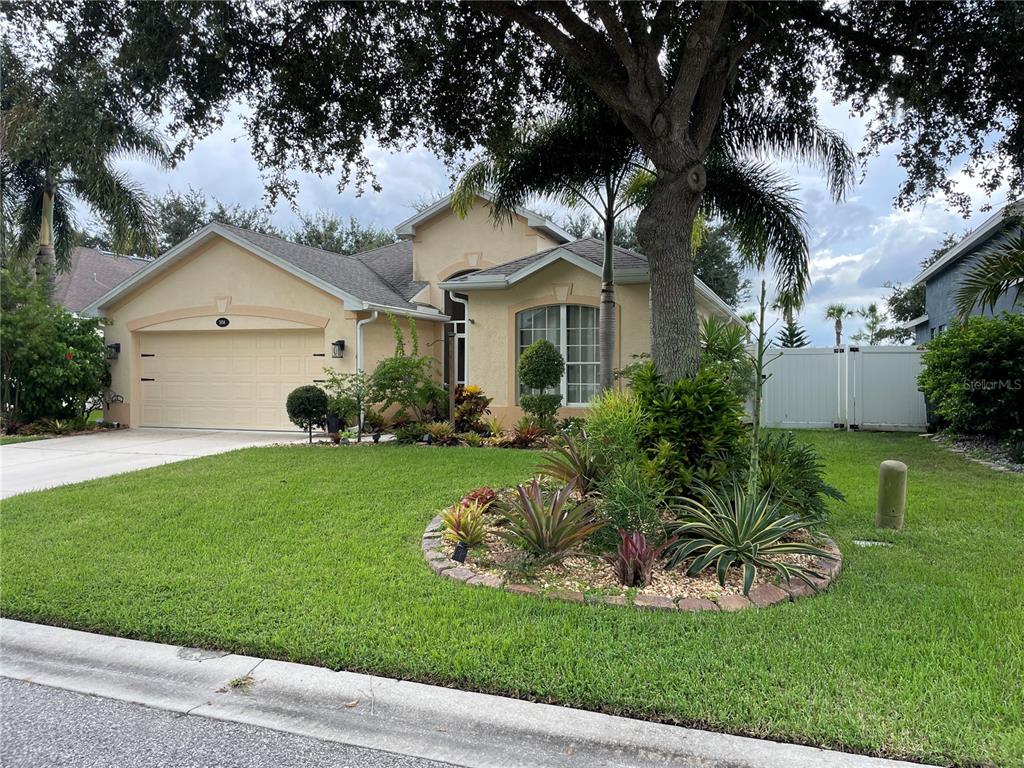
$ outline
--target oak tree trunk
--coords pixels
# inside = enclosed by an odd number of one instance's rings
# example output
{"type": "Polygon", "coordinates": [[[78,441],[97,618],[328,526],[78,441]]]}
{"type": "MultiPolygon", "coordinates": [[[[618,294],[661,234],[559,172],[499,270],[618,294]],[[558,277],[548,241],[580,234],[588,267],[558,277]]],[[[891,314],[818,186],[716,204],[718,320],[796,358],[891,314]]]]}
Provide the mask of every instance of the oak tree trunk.
{"type": "Polygon", "coordinates": [[[637,236],[648,258],[650,273],[650,313],[652,358],[657,371],[668,381],[694,376],[698,371],[700,359],[699,329],[691,238],[694,221],[699,209],[703,184],[694,181],[693,173],[671,173],[659,170],[650,199],[637,219],[637,236]]]}
{"type": "Polygon", "coordinates": [[[613,257],[614,217],[606,216],[605,221],[602,281],[599,311],[599,382],[601,391],[609,389],[613,386],[614,353],[616,332],[614,276],[613,267],[613,257]]]}

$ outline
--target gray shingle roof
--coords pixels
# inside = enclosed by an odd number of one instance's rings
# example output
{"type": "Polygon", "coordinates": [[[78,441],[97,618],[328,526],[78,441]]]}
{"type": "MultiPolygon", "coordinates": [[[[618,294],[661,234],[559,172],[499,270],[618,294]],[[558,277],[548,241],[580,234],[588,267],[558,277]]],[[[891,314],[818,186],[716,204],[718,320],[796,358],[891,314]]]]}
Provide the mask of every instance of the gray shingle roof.
{"type": "Polygon", "coordinates": [[[405,240],[352,255],[367,265],[396,291],[409,302],[427,283],[413,280],[413,270],[412,241],[405,240]]]}
{"type": "MultiPolygon", "coordinates": [[[[446,281],[447,282],[456,282],[467,279],[475,280],[487,276],[509,276],[559,250],[566,250],[599,266],[603,264],[604,244],[600,238],[585,238],[544,250],[500,265],[446,281]]],[[[615,246],[613,250],[613,265],[616,270],[643,269],[649,266],[646,257],[632,250],[615,246]]]]}
{"type": "Polygon", "coordinates": [[[147,264],[146,260],[115,255],[92,248],[78,247],[73,249],[69,269],[64,272],[58,272],[55,278],[53,299],[55,303],[62,305],[70,312],[80,312],[95,301],[147,264]]]}
{"type": "MultiPolygon", "coordinates": [[[[408,285],[395,286],[360,258],[339,254],[291,242],[275,236],[255,232],[226,224],[220,224],[247,242],[356,297],[370,303],[399,307],[408,306],[408,298],[402,293],[410,289],[408,285]]],[[[395,254],[383,260],[393,267],[392,261],[401,261],[402,255],[395,254]]],[[[408,250],[408,273],[411,281],[412,259],[411,245],[408,250]]],[[[398,269],[392,269],[394,276],[400,276],[398,269]]],[[[372,251],[363,255],[372,255],[372,251]]]]}

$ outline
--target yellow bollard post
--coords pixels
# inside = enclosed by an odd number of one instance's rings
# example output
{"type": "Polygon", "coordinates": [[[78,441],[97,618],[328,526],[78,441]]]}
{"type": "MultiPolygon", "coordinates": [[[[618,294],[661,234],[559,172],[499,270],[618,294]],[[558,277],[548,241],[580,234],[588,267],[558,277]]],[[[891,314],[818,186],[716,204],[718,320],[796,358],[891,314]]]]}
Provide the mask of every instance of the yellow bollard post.
{"type": "Polygon", "coordinates": [[[902,529],[904,522],[904,518],[906,498],[907,466],[902,462],[893,460],[886,460],[880,464],[878,491],[875,518],[875,527],[898,529],[902,529]]]}

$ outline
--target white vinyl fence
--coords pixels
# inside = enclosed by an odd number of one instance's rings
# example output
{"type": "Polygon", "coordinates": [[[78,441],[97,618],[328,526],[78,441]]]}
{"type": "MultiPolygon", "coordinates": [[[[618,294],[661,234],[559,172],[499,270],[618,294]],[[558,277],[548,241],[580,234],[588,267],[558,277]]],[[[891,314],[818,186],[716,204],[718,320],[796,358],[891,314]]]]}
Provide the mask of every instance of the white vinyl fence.
{"type": "Polygon", "coordinates": [[[910,346],[851,346],[836,348],[771,349],[766,355],[768,377],[763,390],[762,423],[769,427],[796,429],[837,429],[903,431],[925,431],[927,423],[924,395],[918,390],[916,381],[921,368],[922,349],[910,346]]]}

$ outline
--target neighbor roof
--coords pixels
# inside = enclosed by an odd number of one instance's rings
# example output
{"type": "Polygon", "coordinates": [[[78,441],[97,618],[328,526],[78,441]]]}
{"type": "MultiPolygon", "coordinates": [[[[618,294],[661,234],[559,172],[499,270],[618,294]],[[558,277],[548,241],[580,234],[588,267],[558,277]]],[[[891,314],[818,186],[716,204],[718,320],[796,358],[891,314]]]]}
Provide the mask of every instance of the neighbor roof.
{"type": "Polygon", "coordinates": [[[346,307],[353,310],[382,309],[409,315],[429,316],[438,319],[445,318],[435,310],[426,310],[409,304],[416,285],[411,279],[411,244],[399,243],[355,256],[348,256],[294,243],[275,236],[255,232],[231,225],[215,222],[209,224],[91,303],[85,310],[91,314],[97,314],[136,286],[158,274],[199,246],[218,236],[222,237],[259,256],[344,301],[346,307]],[[409,262],[405,269],[399,263],[404,259],[409,262]]]}
{"type": "MultiPolygon", "coordinates": [[[[440,284],[440,288],[448,290],[500,289],[509,287],[555,262],[564,261],[597,275],[601,275],[604,253],[604,242],[597,238],[585,238],[544,250],[498,266],[450,279],[440,284]]],[[[613,264],[616,282],[622,284],[649,282],[649,266],[647,258],[643,254],[617,246],[613,246],[613,264]]],[[[723,315],[742,323],[736,312],[702,281],[695,277],[697,292],[723,315]]]]}
{"type": "Polygon", "coordinates": [[[997,232],[1007,222],[1008,218],[1024,214],[1024,198],[1009,203],[990,217],[979,227],[970,233],[955,245],[945,252],[943,256],[920,273],[913,281],[912,285],[916,285],[926,282],[928,278],[941,271],[982,243],[997,232]]]}
{"type": "Polygon", "coordinates": [[[77,247],[72,250],[69,269],[56,274],[52,301],[63,306],[70,312],[78,313],[146,265],[149,261],[137,258],[121,256],[95,248],[77,247]]]}
{"type": "MultiPolygon", "coordinates": [[[[411,238],[415,236],[416,228],[443,212],[451,209],[451,199],[453,195],[449,194],[397,225],[396,230],[397,235],[402,238],[411,238]]],[[[525,219],[528,226],[544,233],[559,243],[565,243],[573,239],[567,232],[540,214],[523,207],[516,207],[514,212],[525,219]]],[[[493,199],[491,194],[485,191],[477,195],[490,203],[493,199]]]]}

